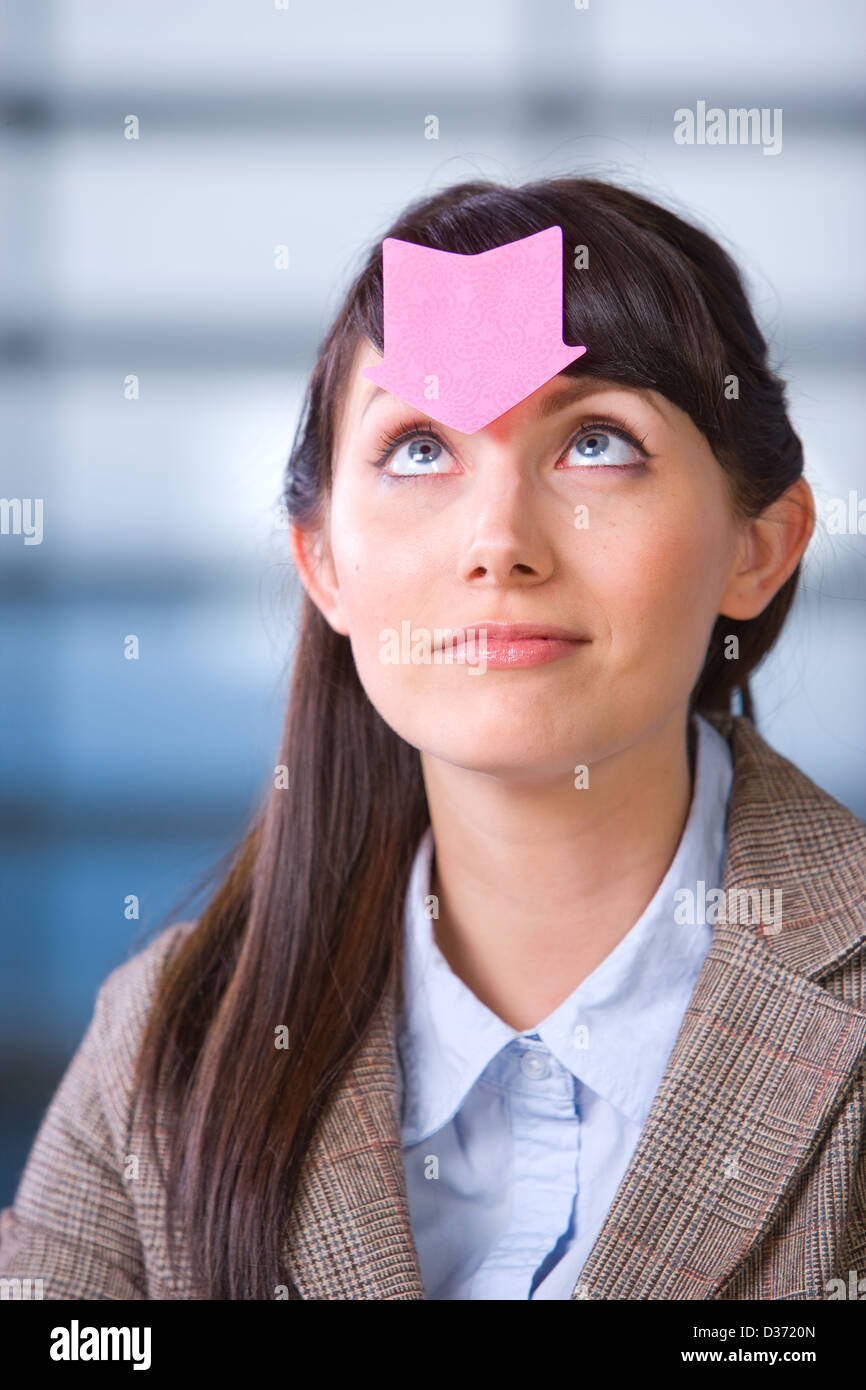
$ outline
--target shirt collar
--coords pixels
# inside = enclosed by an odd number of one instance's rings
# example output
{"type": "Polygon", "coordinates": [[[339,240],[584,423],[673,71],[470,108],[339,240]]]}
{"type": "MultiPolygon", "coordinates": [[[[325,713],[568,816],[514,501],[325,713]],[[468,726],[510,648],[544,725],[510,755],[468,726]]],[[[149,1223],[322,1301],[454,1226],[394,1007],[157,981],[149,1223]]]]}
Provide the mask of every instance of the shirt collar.
{"type": "Polygon", "coordinates": [[[642,1127],[659,1084],[713,933],[711,924],[677,925],[674,914],[676,890],[696,884],[721,885],[724,865],[726,816],[733,774],[729,744],[706,720],[696,715],[697,740],[693,797],[686,826],[669,869],[641,917],[597,968],[538,1026],[518,1032],[492,1012],[454,973],[434,940],[432,920],[427,911],[434,840],[429,826],[420,840],[411,871],[404,916],[404,1005],[398,1031],[398,1054],[402,1071],[402,1143],[421,1142],[451,1120],[473,1085],[496,1054],[516,1037],[538,1036],[567,1070],[642,1127]]]}

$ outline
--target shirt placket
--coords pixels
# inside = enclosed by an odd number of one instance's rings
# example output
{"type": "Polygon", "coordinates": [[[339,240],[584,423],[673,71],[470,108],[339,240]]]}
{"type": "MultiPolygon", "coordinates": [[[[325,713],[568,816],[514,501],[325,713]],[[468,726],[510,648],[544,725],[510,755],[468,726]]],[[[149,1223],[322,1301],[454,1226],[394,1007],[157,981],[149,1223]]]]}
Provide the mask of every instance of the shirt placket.
{"type": "Polygon", "coordinates": [[[528,1299],[535,1273],[570,1227],[577,1192],[580,1119],[575,1101],[574,1078],[541,1042],[521,1037],[508,1046],[496,1061],[496,1080],[508,1093],[513,1166],[512,1198],[507,1227],[481,1264],[472,1281],[471,1298],[528,1299]]]}

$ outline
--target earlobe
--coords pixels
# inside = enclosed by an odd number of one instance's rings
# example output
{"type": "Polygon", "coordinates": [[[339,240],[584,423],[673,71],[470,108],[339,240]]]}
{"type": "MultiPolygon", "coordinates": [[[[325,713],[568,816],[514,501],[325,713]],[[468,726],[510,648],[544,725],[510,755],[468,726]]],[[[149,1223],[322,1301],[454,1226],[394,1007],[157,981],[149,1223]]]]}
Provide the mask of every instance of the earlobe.
{"type": "Polygon", "coordinates": [[[340,590],[329,545],[322,531],[302,528],[293,523],[289,527],[289,544],[296,570],[307,593],[333,629],[341,635],[348,635],[348,627],[342,605],[340,590]]]}
{"type": "Polygon", "coordinates": [[[815,506],[812,491],[805,479],[801,477],[761,514],[746,523],[719,610],[721,615],[745,621],[759,615],[794,571],[802,558],[814,530],[815,506]]]}

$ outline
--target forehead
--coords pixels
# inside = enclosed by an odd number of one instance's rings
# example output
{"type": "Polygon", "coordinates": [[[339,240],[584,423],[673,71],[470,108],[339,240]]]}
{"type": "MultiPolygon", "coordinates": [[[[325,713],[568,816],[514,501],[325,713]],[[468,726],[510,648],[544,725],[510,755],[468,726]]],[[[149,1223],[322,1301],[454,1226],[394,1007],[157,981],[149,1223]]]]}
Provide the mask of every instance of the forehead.
{"type": "MultiPolygon", "coordinates": [[[[538,389],[476,434],[503,438],[515,429],[548,419],[555,411],[575,401],[606,392],[643,400],[665,418],[664,399],[650,389],[629,387],[610,380],[594,377],[588,371],[577,374],[560,373],[544,383],[538,389]]],[[[376,421],[395,409],[413,409],[363,375],[363,368],[382,362],[382,355],[366,336],[360,342],[350,371],[341,419],[339,437],[341,443],[361,428],[373,428],[376,421]]],[[[423,413],[436,420],[435,399],[423,413]]]]}

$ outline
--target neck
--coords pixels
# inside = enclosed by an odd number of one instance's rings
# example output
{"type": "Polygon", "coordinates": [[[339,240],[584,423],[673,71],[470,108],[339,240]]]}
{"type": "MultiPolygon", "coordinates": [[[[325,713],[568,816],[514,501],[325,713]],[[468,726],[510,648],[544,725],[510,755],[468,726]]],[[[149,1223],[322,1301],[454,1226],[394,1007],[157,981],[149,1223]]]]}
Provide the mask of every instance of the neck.
{"type": "Polygon", "coordinates": [[[692,786],[685,710],[631,745],[590,765],[588,788],[577,790],[570,775],[534,784],[508,782],[421,754],[435,848],[431,890],[439,899],[434,938],[450,966],[483,1003],[512,1027],[520,1031],[538,1025],[606,958],[643,913],[671,864],[688,818],[692,786]]]}

